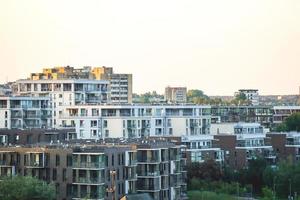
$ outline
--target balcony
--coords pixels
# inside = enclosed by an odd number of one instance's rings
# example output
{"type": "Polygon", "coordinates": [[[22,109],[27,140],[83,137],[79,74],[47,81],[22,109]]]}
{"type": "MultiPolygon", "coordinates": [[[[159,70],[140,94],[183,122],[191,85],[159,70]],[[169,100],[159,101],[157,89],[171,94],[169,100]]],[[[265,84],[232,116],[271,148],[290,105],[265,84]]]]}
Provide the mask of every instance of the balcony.
{"type": "Polygon", "coordinates": [[[97,169],[104,169],[106,165],[105,165],[104,161],[103,164],[101,161],[100,163],[94,162],[73,162],[73,168],[77,168],[90,169],[90,168],[97,169]]]}
{"type": "Polygon", "coordinates": [[[161,189],[160,185],[157,180],[157,184],[147,184],[143,183],[139,184],[138,182],[137,186],[137,191],[157,191],[161,189]]]}
{"type": "Polygon", "coordinates": [[[128,124],[127,127],[129,129],[135,129],[136,128],[136,124],[128,124]]]}
{"type": "Polygon", "coordinates": [[[299,145],[300,147],[300,141],[288,141],[287,140],[286,145],[293,146],[298,146],[299,145]]]}
{"type": "Polygon", "coordinates": [[[77,177],[77,179],[76,177],[74,181],[73,179],[73,183],[75,184],[79,184],[94,185],[104,185],[105,183],[105,178],[103,177],[94,178],[94,177],[92,178],[91,176],[90,178],[86,177],[77,177]]]}
{"type": "Polygon", "coordinates": [[[138,176],[141,177],[142,176],[151,177],[160,176],[160,171],[142,171],[141,169],[139,173],[138,171],[138,176]]]}

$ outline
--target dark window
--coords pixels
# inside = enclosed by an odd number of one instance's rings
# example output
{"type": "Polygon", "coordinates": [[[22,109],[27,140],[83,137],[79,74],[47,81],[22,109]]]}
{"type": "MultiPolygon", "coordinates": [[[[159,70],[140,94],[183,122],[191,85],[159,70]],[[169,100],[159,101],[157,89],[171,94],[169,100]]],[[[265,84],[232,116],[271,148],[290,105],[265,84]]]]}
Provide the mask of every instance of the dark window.
{"type": "Polygon", "coordinates": [[[55,181],[56,181],[57,177],[57,169],[53,169],[52,180],[55,181]]]}
{"type": "Polygon", "coordinates": [[[64,167],[63,172],[62,180],[64,183],[67,179],[66,167],[65,169],[64,167]]]}
{"type": "Polygon", "coordinates": [[[56,166],[59,166],[60,164],[60,156],[58,155],[56,155],[56,166]]]}
{"type": "Polygon", "coordinates": [[[118,181],[120,176],[119,175],[119,170],[118,168],[116,174],[117,172],[117,179],[118,181]]]}
{"type": "Polygon", "coordinates": [[[72,195],[72,184],[67,184],[67,197],[73,196],[72,195]]]}
{"type": "Polygon", "coordinates": [[[72,165],[72,155],[67,155],[67,165],[66,163],[67,167],[71,167],[72,165]]]}
{"type": "Polygon", "coordinates": [[[118,165],[121,165],[121,157],[119,153],[118,156],[118,165]]]}
{"type": "Polygon", "coordinates": [[[114,165],[114,154],[112,154],[111,161],[113,167],[114,165]]]}

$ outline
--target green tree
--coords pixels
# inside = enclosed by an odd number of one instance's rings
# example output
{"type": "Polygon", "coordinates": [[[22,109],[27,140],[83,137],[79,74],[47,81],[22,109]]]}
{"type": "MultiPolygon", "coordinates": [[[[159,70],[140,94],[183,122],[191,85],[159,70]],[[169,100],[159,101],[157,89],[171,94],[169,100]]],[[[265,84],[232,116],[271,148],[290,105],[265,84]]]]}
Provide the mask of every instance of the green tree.
{"type": "Polygon", "coordinates": [[[263,198],[260,200],[272,200],[273,198],[273,194],[272,190],[267,187],[263,187],[265,188],[262,188],[263,198]]]}
{"type": "Polygon", "coordinates": [[[298,131],[299,133],[300,129],[300,113],[294,113],[292,114],[288,117],[287,117],[283,123],[278,126],[276,130],[279,131],[298,131]]]}
{"type": "Polygon", "coordinates": [[[53,185],[52,184],[48,184],[44,182],[33,177],[27,176],[26,177],[20,176],[16,176],[12,177],[8,177],[3,179],[5,180],[0,181],[0,199],[3,200],[51,200],[55,199],[55,189],[53,185]]]}

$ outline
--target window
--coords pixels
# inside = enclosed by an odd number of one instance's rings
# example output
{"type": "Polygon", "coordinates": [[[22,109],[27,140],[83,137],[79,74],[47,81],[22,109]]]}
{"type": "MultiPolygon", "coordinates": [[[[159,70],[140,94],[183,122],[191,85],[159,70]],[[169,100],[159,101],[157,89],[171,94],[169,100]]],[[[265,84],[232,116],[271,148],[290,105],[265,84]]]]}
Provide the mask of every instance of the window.
{"type": "Polygon", "coordinates": [[[52,180],[55,181],[56,181],[57,177],[57,169],[55,167],[53,170],[52,176],[52,180]]]}
{"type": "Polygon", "coordinates": [[[91,127],[97,127],[97,120],[92,120],[91,123],[91,127]]]}
{"type": "Polygon", "coordinates": [[[67,164],[66,162],[67,167],[71,167],[72,165],[72,155],[67,155],[67,164]]]}
{"type": "Polygon", "coordinates": [[[105,130],[105,137],[109,137],[109,130],[105,130]]]}
{"type": "Polygon", "coordinates": [[[63,172],[62,175],[63,173],[62,180],[64,183],[67,179],[67,177],[66,168],[63,168],[63,172]]]}
{"type": "Polygon", "coordinates": [[[60,156],[58,155],[56,155],[56,166],[59,166],[60,164],[60,156]]]}
{"type": "Polygon", "coordinates": [[[97,135],[97,130],[91,130],[91,133],[92,137],[96,137],[97,135]]]}
{"type": "Polygon", "coordinates": [[[80,120],[80,127],[83,127],[84,125],[84,120],[80,120]]]}
{"type": "Polygon", "coordinates": [[[108,124],[107,120],[104,120],[103,123],[103,128],[107,128],[108,124]]]}
{"type": "Polygon", "coordinates": [[[80,137],[83,138],[84,132],[84,130],[80,130],[80,137]]]}
{"type": "Polygon", "coordinates": [[[112,153],[111,160],[112,166],[114,166],[114,155],[112,153]]]}

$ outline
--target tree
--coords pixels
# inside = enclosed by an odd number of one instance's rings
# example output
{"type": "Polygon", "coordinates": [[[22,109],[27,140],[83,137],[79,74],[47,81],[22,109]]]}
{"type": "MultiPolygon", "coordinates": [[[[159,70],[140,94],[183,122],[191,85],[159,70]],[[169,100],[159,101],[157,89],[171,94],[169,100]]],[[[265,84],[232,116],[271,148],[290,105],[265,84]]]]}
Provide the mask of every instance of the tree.
{"type": "Polygon", "coordinates": [[[286,118],[284,122],[277,127],[277,131],[283,131],[281,132],[288,131],[298,131],[299,133],[300,129],[300,113],[294,113],[292,114],[288,117],[286,118]]]}
{"type": "Polygon", "coordinates": [[[220,165],[213,160],[208,160],[202,163],[191,163],[191,164],[187,166],[188,176],[188,180],[192,180],[192,178],[195,178],[210,181],[214,181],[221,180],[223,176],[223,173],[221,169],[220,165]]]}
{"type": "Polygon", "coordinates": [[[35,200],[33,199],[40,200],[51,200],[55,199],[55,189],[53,185],[52,184],[48,184],[44,182],[33,177],[27,176],[26,177],[20,176],[15,176],[11,177],[4,178],[4,180],[0,182],[0,199],[3,200],[35,200]]]}

